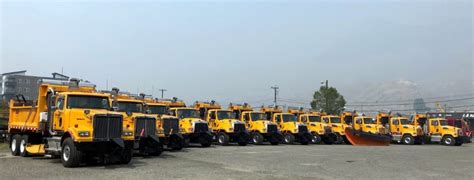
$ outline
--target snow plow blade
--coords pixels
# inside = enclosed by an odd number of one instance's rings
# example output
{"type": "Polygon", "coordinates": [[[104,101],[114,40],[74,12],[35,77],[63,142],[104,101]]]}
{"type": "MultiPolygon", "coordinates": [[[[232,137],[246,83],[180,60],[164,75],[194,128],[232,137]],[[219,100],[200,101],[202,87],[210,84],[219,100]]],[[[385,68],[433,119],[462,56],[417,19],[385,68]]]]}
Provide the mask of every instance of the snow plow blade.
{"type": "Polygon", "coordinates": [[[358,131],[356,131],[351,128],[347,128],[345,129],[346,137],[353,146],[389,146],[391,141],[391,137],[387,135],[381,135],[364,132],[358,131]]]}

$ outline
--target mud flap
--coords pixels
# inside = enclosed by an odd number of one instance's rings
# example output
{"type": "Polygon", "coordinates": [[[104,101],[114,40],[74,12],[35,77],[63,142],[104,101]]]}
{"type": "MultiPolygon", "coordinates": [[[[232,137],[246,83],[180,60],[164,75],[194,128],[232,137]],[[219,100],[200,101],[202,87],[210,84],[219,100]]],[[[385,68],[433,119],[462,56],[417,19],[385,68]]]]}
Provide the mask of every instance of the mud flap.
{"type": "Polygon", "coordinates": [[[124,148],[125,147],[125,143],[124,143],[123,139],[118,138],[114,138],[111,140],[121,148],[124,148]]]}
{"type": "Polygon", "coordinates": [[[351,144],[355,146],[389,146],[391,141],[391,137],[387,135],[383,135],[368,133],[366,132],[356,131],[351,128],[346,128],[345,131],[346,137],[351,144]]]}

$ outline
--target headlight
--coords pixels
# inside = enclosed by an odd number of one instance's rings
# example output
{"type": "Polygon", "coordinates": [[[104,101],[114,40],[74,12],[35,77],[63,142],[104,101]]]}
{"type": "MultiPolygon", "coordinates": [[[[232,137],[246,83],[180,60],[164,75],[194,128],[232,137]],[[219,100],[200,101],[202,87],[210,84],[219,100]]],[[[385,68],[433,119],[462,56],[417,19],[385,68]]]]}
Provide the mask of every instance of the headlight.
{"type": "Polygon", "coordinates": [[[179,128],[179,132],[182,133],[186,132],[185,131],[183,128],[179,128]]]}
{"type": "Polygon", "coordinates": [[[133,132],[127,131],[126,131],[122,133],[124,134],[122,135],[127,136],[133,136],[133,132]]]}
{"type": "Polygon", "coordinates": [[[81,131],[78,133],[80,137],[89,137],[90,136],[90,132],[88,131],[81,131]]]}

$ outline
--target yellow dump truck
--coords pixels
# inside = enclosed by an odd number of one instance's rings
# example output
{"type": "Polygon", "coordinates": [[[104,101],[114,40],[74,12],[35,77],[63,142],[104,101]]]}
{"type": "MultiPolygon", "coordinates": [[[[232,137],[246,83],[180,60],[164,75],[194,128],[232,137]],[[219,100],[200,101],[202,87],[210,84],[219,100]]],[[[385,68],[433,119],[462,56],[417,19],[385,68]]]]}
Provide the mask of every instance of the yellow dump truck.
{"type": "Polygon", "coordinates": [[[341,144],[348,141],[344,141],[347,140],[345,132],[345,129],[347,126],[343,124],[343,123],[340,116],[328,115],[324,116],[322,116],[323,122],[327,123],[332,129],[332,131],[336,136],[336,141],[333,143],[337,144],[341,144]]]}
{"type": "Polygon", "coordinates": [[[296,142],[298,142],[303,145],[308,145],[314,137],[309,131],[307,126],[303,123],[299,122],[298,121],[297,117],[293,114],[289,113],[275,113],[274,112],[272,121],[278,124],[281,132],[282,132],[284,139],[283,137],[283,142],[286,144],[293,144],[296,142]]]}
{"type": "Polygon", "coordinates": [[[423,142],[424,133],[421,127],[418,123],[413,123],[409,118],[400,116],[396,116],[398,117],[392,117],[390,120],[389,126],[390,128],[390,132],[392,136],[392,141],[408,145],[418,144],[422,144],[423,142]]]}
{"type": "Polygon", "coordinates": [[[170,149],[175,150],[181,150],[185,145],[184,138],[182,134],[183,130],[184,129],[179,127],[179,118],[169,115],[169,109],[167,105],[162,103],[158,103],[156,100],[142,96],[142,100],[144,101],[145,105],[145,112],[156,117],[158,122],[156,123],[157,129],[157,133],[160,139],[160,141],[170,149]]]}
{"type": "Polygon", "coordinates": [[[345,132],[346,137],[348,142],[349,143],[356,146],[389,146],[391,141],[391,136],[387,135],[384,127],[378,127],[376,118],[371,117],[363,115],[361,116],[357,116],[353,119],[352,126],[346,127],[345,132]]]}
{"type": "Polygon", "coordinates": [[[221,109],[221,106],[217,103],[213,101],[209,102],[196,102],[193,107],[200,112],[202,118],[209,122],[210,126],[212,130],[216,141],[221,145],[229,145],[229,143],[234,142],[238,143],[240,146],[244,146],[248,144],[250,136],[247,130],[246,126],[244,122],[236,119],[235,115],[231,110],[227,110],[221,109]]]}
{"type": "MultiPolygon", "coordinates": [[[[465,142],[467,138],[463,133],[462,129],[452,126],[449,125],[446,119],[442,118],[431,118],[423,125],[424,129],[425,137],[425,142],[429,143],[432,142],[441,143],[439,144],[450,146],[460,146],[465,142]]],[[[420,124],[422,120],[420,120],[420,124]]]]}
{"type": "Polygon", "coordinates": [[[126,94],[120,94],[118,89],[114,88],[111,93],[113,101],[113,106],[115,107],[116,111],[121,113],[124,118],[124,124],[125,128],[129,128],[133,130],[132,132],[135,140],[134,147],[140,154],[145,155],[159,156],[163,151],[163,144],[157,135],[157,119],[155,116],[144,114],[145,109],[143,101],[130,96],[126,94]]]}
{"type": "Polygon", "coordinates": [[[277,145],[281,142],[283,137],[278,128],[278,125],[267,119],[265,113],[253,111],[253,109],[249,104],[240,105],[234,104],[230,104],[229,110],[233,111],[237,118],[246,123],[247,128],[250,134],[250,138],[253,143],[257,145],[261,145],[265,142],[268,142],[273,145],[277,145]]]}
{"type": "Polygon", "coordinates": [[[321,116],[322,114],[318,112],[309,112],[311,113],[302,114],[298,116],[298,122],[305,123],[308,127],[309,132],[313,135],[312,142],[314,144],[324,143],[327,144],[333,144],[336,140],[336,135],[332,132],[332,128],[326,123],[322,120],[321,116]]]}
{"type": "Polygon", "coordinates": [[[105,162],[118,162],[126,164],[132,159],[133,147],[133,137],[127,129],[124,129],[123,122],[123,116],[119,113],[111,111],[110,100],[109,96],[96,92],[94,85],[83,83],[75,79],[68,81],[42,81],[39,86],[38,98],[34,101],[10,101],[9,125],[8,130],[11,153],[15,156],[26,156],[30,155],[43,154],[48,157],[61,157],[62,164],[66,167],[75,167],[79,166],[87,159],[94,157],[105,162]]]}
{"type": "Polygon", "coordinates": [[[203,147],[207,147],[211,146],[213,137],[211,133],[211,129],[209,127],[208,122],[200,118],[199,111],[193,108],[180,107],[176,107],[170,108],[170,115],[179,118],[179,126],[182,130],[183,137],[185,142],[185,146],[187,146],[191,143],[200,143],[203,147]]]}

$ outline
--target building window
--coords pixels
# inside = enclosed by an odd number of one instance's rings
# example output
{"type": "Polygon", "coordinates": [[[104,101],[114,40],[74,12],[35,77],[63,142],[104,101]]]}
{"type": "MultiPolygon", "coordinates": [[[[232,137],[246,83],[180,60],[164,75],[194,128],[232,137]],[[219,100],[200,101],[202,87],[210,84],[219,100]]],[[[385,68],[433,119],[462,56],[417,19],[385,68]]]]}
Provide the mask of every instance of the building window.
{"type": "Polygon", "coordinates": [[[31,80],[27,79],[25,81],[26,84],[29,84],[31,82],[29,81],[31,80]]]}
{"type": "Polygon", "coordinates": [[[25,93],[28,93],[29,92],[29,88],[25,88],[25,93]]]}

